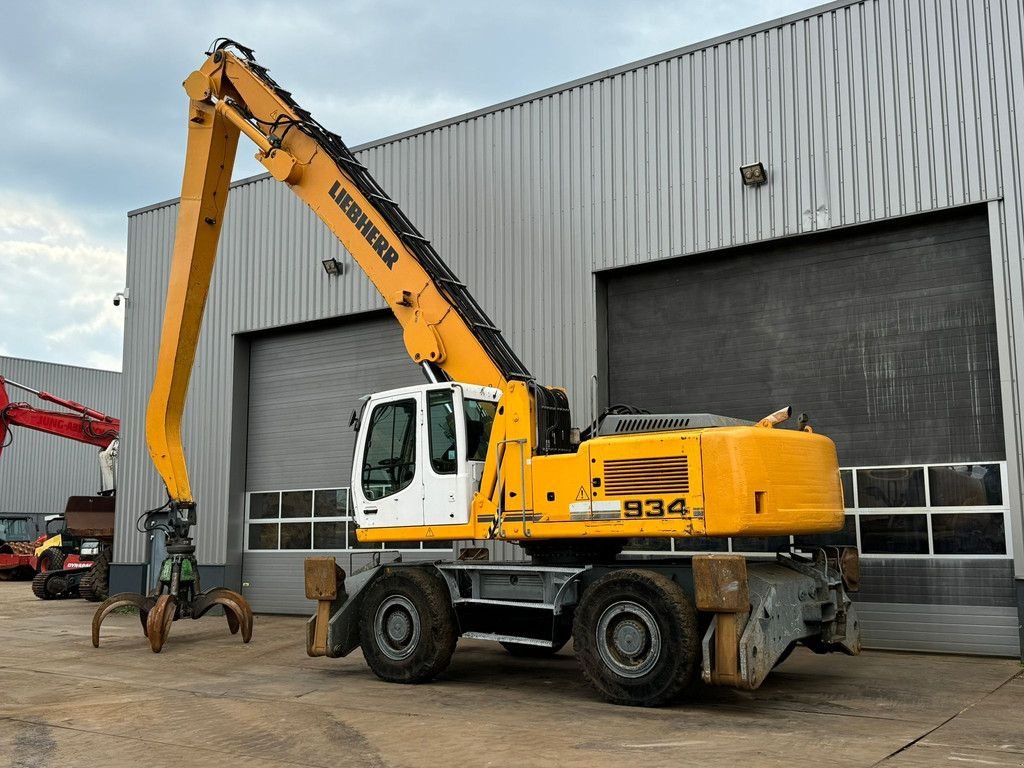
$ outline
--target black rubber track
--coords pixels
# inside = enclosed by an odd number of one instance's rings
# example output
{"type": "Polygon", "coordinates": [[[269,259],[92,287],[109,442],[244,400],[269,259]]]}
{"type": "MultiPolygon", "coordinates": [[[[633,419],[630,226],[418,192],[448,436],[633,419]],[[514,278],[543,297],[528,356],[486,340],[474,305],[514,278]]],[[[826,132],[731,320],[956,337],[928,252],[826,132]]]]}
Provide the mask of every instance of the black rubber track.
{"type": "Polygon", "coordinates": [[[678,584],[662,574],[642,569],[623,569],[606,574],[588,587],[576,609],[573,631],[575,653],[587,680],[604,699],[616,704],[635,706],[660,706],[671,702],[694,690],[700,663],[700,640],[697,616],[692,601],[678,584]],[[640,678],[630,678],[619,674],[602,660],[597,644],[596,632],[599,620],[609,606],[622,601],[635,602],[649,611],[656,621],[661,637],[661,651],[652,669],[640,678]]]}
{"type": "Polygon", "coordinates": [[[109,595],[109,559],[105,549],[98,556],[93,566],[87,574],[83,576],[79,583],[79,592],[81,597],[91,602],[103,602],[109,595]]]}
{"type": "Polygon", "coordinates": [[[421,567],[388,568],[368,589],[363,599],[360,617],[360,640],[364,656],[370,669],[380,678],[389,682],[413,684],[427,682],[448,668],[458,637],[449,592],[441,577],[421,567]],[[419,615],[421,633],[418,645],[407,658],[399,660],[390,659],[379,647],[374,631],[374,620],[378,607],[393,595],[401,595],[410,601],[419,615]]]}

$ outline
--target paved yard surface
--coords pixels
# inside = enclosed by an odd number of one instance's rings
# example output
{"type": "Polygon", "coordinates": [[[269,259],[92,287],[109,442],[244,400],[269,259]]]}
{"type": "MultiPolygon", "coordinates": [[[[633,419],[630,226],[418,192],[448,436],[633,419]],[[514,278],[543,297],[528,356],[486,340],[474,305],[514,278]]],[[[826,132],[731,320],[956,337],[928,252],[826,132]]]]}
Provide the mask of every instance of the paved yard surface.
{"type": "Polygon", "coordinates": [[[162,654],[151,654],[134,615],[108,617],[100,650],[91,648],[88,626],[94,606],[80,600],[44,603],[32,597],[27,583],[0,583],[0,766],[249,766],[556,766],[560,768],[606,766],[886,766],[1024,766],[1024,675],[1014,660],[869,652],[858,658],[820,657],[799,649],[757,693],[711,690],[697,703],[656,710],[614,707],[599,701],[581,681],[570,653],[538,663],[515,659],[489,643],[461,641],[447,676],[428,686],[398,686],[378,682],[359,656],[341,660],[306,658],[301,617],[258,616],[251,645],[228,633],[223,616],[176,623],[162,654]]]}

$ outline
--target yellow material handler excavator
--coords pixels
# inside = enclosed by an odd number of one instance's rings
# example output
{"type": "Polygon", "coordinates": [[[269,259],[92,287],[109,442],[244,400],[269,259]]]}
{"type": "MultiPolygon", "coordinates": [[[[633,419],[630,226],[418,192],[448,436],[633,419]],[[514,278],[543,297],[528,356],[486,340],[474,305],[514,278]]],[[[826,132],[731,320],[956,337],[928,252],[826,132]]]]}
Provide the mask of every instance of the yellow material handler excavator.
{"type": "MultiPolygon", "coordinates": [[[[402,326],[408,354],[426,375],[426,384],[369,395],[358,414],[351,492],[360,541],[499,540],[521,543],[531,561],[502,563],[476,560],[424,563],[378,563],[347,575],[328,557],[306,561],[306,596],[319,602],[307,628],[307,652],[314,656],[342,657],[360,646],[372,671],[389,682],[423,682],[445,670],[459,636],[497,640],[517,655],[551,655],[571,638],[584,673],[602,697],[617,703],[655,705],[674,700],[701,675],[707,683],[755,688],[797,642],[820,652],[859,652],[860,632],[848,591],[856,587],[856,550],[787,550],[762,563],[731,554],[662,560],[634,560],[620,554],[625,539],[642,537],[772,536],[836,531],[843,525],[843,501],[835,449],[830,439],[811,431],[774,428],[789,416],[788,407],[756,423],[702,413],[608,413],[582,432],[572,427],[566,391],[538,384],[470,293],[344,143],[294,102],[244,46],[222,39],[183,84],[190,99],[188,149],[157,372],[146,417],[150,454],[169,491],[169,528],[180,547],[196,517],[181,441],[180,422],[224,213],[238,137],[244,133],[258,147],[257,159],[317,214],[373,282],[402,326]]],[[[148,607],[150,641],[162,643],[173,617],[196,614],[169,581],[161,603],[148,607]]],[[[251,615],[240,594],[218,592],[232,619],[251,630],[251,615]]],[[[94,643],[104,614],[117,604],[112,597],[94,620],[94,643]]],[[[192,552],[181,551],[192,576],[197,573],[192,552]]]]}

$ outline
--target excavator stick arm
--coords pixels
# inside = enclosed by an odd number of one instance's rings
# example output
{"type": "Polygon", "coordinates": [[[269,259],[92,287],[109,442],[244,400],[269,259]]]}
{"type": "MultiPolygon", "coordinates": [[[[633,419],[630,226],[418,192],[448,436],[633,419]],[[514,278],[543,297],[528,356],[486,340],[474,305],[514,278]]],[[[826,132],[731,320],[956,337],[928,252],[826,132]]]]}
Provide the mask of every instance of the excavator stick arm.
{"type": "Polygon", "coordinates": [[[0,376],[0,454],[8,443],[10,427],[18,426],[92,445],[102,449],[108,448],[118,437],[120,429],[119,420],[71,401],[67,401],[17,384],[0,376]],[[8,384],[32,392],[38,396],[47,395],[44,399],[61,404],[77,412],[66,412],[40,409],[23,402],[11,402],[6,388],[8,384]]]}
{"type": "Polygon", "coordinates": [[[470,294],[401,211],[336,135],[327,131],[289,97],[252,58],[249,50],[235,44],[238,56],[224,42],[183,84],[190,98],[188,148],[160,350],[147,419],[147,439],[154,464],[166,483],[172,502],[191,503],[192,495],[181,445],[181,418],[217,247],[238,136],[243,133],[257,145],[256,158],[279,180],[284,182],[324,221],[386,300],[402,326],[407,350],[415,363],[428,367],[433,375],[500,388],[510,380],[531,378],[529,373],[470,294]]]}

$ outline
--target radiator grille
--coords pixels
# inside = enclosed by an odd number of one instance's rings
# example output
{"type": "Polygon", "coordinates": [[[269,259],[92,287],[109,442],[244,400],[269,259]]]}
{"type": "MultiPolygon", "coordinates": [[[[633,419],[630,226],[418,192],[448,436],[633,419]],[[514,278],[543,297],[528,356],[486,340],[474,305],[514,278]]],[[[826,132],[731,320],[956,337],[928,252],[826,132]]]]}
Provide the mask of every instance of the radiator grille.
{"type": "Polygon", "coordinates": [[[606,495],[614,496],[640,494],[689,493],[688,462],[686,456],[672,456],[635,459],[609,460],[604,461],[604,485],[606,495]]]}

